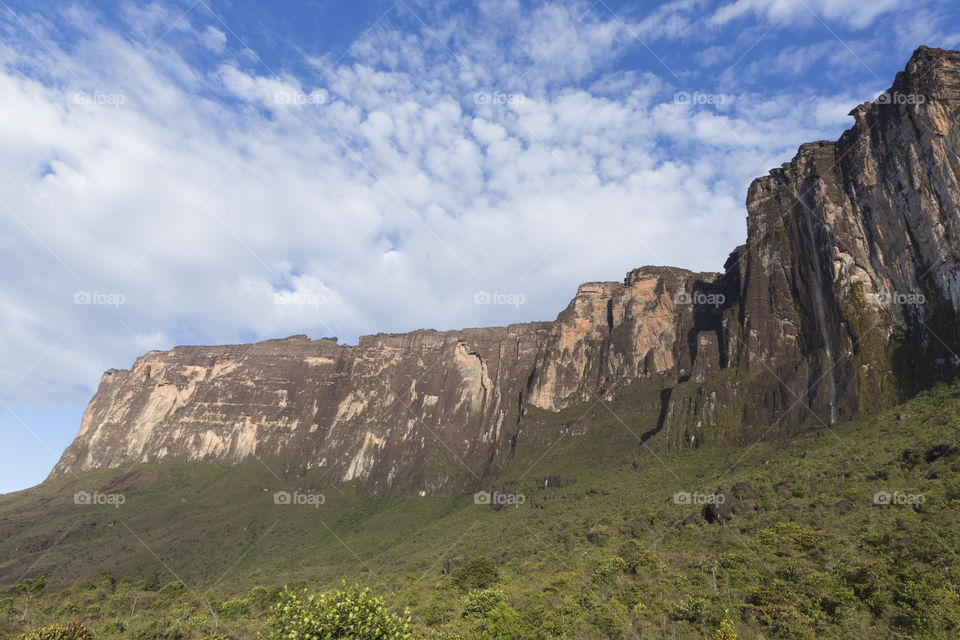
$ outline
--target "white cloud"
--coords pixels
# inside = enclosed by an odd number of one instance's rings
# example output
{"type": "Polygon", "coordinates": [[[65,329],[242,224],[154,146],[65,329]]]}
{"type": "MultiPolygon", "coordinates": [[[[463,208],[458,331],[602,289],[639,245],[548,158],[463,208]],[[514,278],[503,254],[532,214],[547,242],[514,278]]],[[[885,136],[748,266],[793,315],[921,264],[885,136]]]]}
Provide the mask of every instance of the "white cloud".
{"type": "Polygon", "coordinates": [[[227,42],[227,38],[224,32],[217,28],[209,25],[203,32],[201,40],[207,48],[216,53],[220,53],[224,51],[227,42]]]}
{"type": "MultiPolygon", "coordinates": [[[[824,137],[843,101],[813,111],[790,95],[732,94],[725,109],[674,104],[672,81],[648,72],[604,72],[631,38],[621,22],[607,13],[583,15],[564,5],[522,14],[516,4],[495,20],[512,22],[511,50],[488,31],[471,40],[453,28],[426,34],[379,26],[342,61],[319,55],[301,72],[250,66],[256,54],[200,66],[170,44],[152,45],[163,21],[154,10],[130,14],[141,37],[125,37],[85,16],[85,36],[64,52],[47,24],[34,25],[41,41],[0,48],[0,169],[4,207],[0,207],[0,251],[12,277],[0,283],[0,329],[11,344],[0,372],[0,390],[13,385],[17,400],[84,400],[104,368],[128,365],[137,354],[185,341],[228,343],[300,333],[353,339],[360,333],[428,327],[447,328],[553,318],[583,280],[619,279],[630,268],[650,263],[719,270],[728,250],[744,240],[743,192],[750,178],[784,161],[800,141],[824,137]],[[520,309],[473,305],[473,292],[483,289],[523,293],[528,303],[520,309]],[[123,304],[73,304],[77,291],[123,295],[123,304]],[[504,92],[516,100],[475,105],[477,91],[504,92]]],[[[211,29],[187,33],[184,20],[177,32],[206,43],[211,29]]]]}
{"type": "MultiPolygon", "coordinates": [[[[720,26],[752,14],[776,23],[789,23],[794,22],[806,24],[820,20],[838,22],[855,29],[864,29],[870,26],[882,15],[904,8],[904,0],[873,0],[867,3],[860,0],[739,0],[721,7],[711,16],[711,22],[720,26]]],[[[913,2],[918,6],[923,3],[913,2]]]]}

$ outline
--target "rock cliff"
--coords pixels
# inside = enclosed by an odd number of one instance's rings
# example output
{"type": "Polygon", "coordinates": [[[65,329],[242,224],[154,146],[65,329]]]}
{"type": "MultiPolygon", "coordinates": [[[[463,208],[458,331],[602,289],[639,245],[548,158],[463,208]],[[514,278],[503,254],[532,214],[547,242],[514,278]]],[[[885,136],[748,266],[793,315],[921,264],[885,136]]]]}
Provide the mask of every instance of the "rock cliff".
{"type": "Polygon", "coordinates": [[[628,390],[632,382],[653,377],[666,381],[658,397],[660,420],[645,432],[659,435],[654,446],[697,446],[708,441],[748,441],[768,433],[781,436],[855,417],[893,404],[940,379],[950,378],[960,364],[957,313],[960,308],[960,158],[960,52],[919,48],[887,92],[852,111],[856,124],[837,141],[803,144],[793,160],[752,183],[747,197],[748,235],[719,272],[708,274],[664,267],[645,267],[629,272],[623,282],[585,283],[556,321],[487,329],[366,336],[355,347],[298,337],[240,346],[181,347],[140,357],[130,370],[108,370],[84,415],[79,434],[53,470],[53,475],[171,458],[236,463],[252,456],[289,475],[317,468],[333,481],[358,483],[370,494],[398,491],[445,492],[479,485],[509,459],[523,430],[527,410],[560,411],[628,390]]]}

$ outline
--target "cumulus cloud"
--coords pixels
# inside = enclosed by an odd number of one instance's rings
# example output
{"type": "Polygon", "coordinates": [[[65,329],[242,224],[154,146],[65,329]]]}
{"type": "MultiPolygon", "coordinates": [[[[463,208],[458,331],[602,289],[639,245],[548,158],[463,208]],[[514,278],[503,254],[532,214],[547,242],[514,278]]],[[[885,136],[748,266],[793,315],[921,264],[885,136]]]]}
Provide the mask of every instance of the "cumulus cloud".
{"type": "Polygon", "coordinates": [[[216,53],[221,53],[225,48],[227,40],[226,34],[219,29],[211,25],[206,27],[203,32],[201,38],[203,43],[207,48],[216,53]]]}
{"type": "MultiPolygon", "coordinates": [[[[745,234],[743,200],[748,180],[787,159],[799,143],[839,131],[838,114],[864,97],[782,89],[764,95],[733,87],[723,92],[723,104],[683,104],[674,95],[689,88],[657,64],[648,69],[615,68],[610,62],[645,48],[634,38],[640,23],[590,4],[548,4],[529,10],[508,2],[500,12],[482,8],[472,21],[424,10],[415,22],[398,25],[410,7],[403,5],[343,52],[304,51],[302,66],[271,69],[241,42],[233,52],[219,21],[157,9],[129,10],[124,27],[79,11],[64,18],[82,35],[63,42],[54,15],[30,13],[3,18],[30,26],[30,32],[0,46],[0,188],[0,251],[11,274],[0,286],[0,331],[9,341],[0,380],[10,402],[83,402],[106,367],[124,367],[143,351],[186,343],[231,343],[302,333],[353,340],[362,333],[494,324],[553,318],[583,280],[620,279],[625,271],[649,262],[715,270],[745,234]],[[473,294],[478,290],[524,294],[524,306],[476,305],[473,294]]],[[[665,27],[671,38],[687,29],[679,17],[665,27]]],[[[674,9],[689,16],[701,3],[683,2],[674,9]]]]}

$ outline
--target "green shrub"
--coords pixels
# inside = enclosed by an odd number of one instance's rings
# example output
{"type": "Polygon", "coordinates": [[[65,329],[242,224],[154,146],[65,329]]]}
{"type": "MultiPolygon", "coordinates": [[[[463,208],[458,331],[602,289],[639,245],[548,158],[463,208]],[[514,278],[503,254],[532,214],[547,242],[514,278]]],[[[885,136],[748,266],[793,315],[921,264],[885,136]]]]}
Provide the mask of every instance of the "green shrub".
{"type": "Polygon", "coordinates": [[[638,540],[628,540],[621,548],[619,554],[624,560],[626,564],[626,570],[632,573],[640,573],[642,568],[652,569],[656,568],[658,563],[655,554],[646,548],[638,540]]]}
{"type": "Polygon", "coordinates": [[[269,606],[272,599],[270,591],[266,588],[258,585],[252,588],[248,594],[247,599],[254,608],[260,610],[266,609],[269,606]]]}
{"type": "Polygon", "coordinates": [[[592,578],[594,582],[600,585],[606,585],[610,584],[622,573],[627,569],[627,562],[622,558],[618,556],[611,556],[602,560],[594,567],[592,578]]]}
{"type": "Polygon", "coordinates": [[[464,608],[464,615],[476,615],[483,616],[500,604],[506,602],[506,595],[502,590],[489,588],[473,590],[461,597],[461,603],[464,608]]]}
{"type": "Polygon", "coordinates": [[[340,589],[309,596],[286,589],[281,593],[280,600],[275,606],[266,640],[303,640],[349,638],[353,640],[407,640],[415,637],[408,617],[402,617],[389,612],[381,599],[372,596],[369,589],[343,584],[340,589]]]}
{"type": "Polygon", "coordinates": [[[707,602],[703,597],[691,597],[677,603],[673,608],[670,615],[674,619],[695,623],[700,621],[703,617],[707,602]]]}
{"type": "Polygon", "coordinates": [[[759,623],[770,627],[776,632],[788,637],[803,637],[808,634],[809,626],[813,623],[813,619],[804,610],[811,604],[788,583],[777,578],[754,589],[748,598],[748,602],[756,606],[756,619],[759,623]]]}
{"type": "Polygon", "coordinates": [[[179,581],[172,581],[159,590],[159,596],[168,598],[176,596],[185,590],[185,585],[179,581]]]}
{"type": "Polygon", "coordinates": [[[156,572],[139,580],[136,585],[139,590],[151,592],[159,591],[163,587],[160,574],[156,572]]]}
{"type": "Polygon", "coordinates": [[[21,593],[28,595],[37,595],[46,589],[47,583],[46,575],[41,577],[29,579],[25,579],[16,585],[16,590],[21,593]]]}
{"type": "Polygon", "coordinates": [[[126,632],[127,628],[126,624],[122,621],[116,620],[105,623],[102,628],[105,633],[112,634],[121,634],[126,632]]]}
{"type": "Polygon", "coordinates": [[[729,611],[725,611],[725,615],[718,628],[714,631],[713,640],[737,640],[737,636],[735,630],[735,626],[733,621],[729,615],[729,611]]]}
{"type": "Polygon", "coordinates": [[[453,613],[450,606],[444,602],[435,600],[420,610],[420,616],[424,624],[428,626],[435,627],[450,622],[453,618],[453,613]]]}
{"type": "Polygon", "coordinates": [[[112,593],[115,589],[117,582],[116,578],[109,572],[103,572],[97,577],[96,585],[108,592],[112,593]]]}
{"type": "Polygon", "coordinates": [[[463,590],[487,588],[499,582],[499,574],[496,563],[493,559],[485,557],[478,557],[467,562],[465,566],[458,569],[453,573],[453,584],[463,590]]]}
{"type": "Polygon", "coordinates": [[[180,624],[165,618],[159,618],[141,622],[135,627],[128,631],[123,640],[185,640],[186,636],[180,624]]]}
{"type": "Polygon", "coordinates": [[[220,615],[227,620],[235,620],[241,618],[248,617],[251,612],[251,605],[248,599],[234,599],[220,604],[220,615]]]}
{"type": "Polygon", "coordinates": [[[23,636],[23,640],[93,640],[93,635],[83,624],[74,621],[64,625],[53,625],[36,630],[23,636]]]}
{"type": "Polygon", "coordinates": [[[525,634],[521,619],[518,613],[504,603],[500,603],[485,615],[486,622],[480,636],[481,640],[522,640],[529,636],[525,634]]]}

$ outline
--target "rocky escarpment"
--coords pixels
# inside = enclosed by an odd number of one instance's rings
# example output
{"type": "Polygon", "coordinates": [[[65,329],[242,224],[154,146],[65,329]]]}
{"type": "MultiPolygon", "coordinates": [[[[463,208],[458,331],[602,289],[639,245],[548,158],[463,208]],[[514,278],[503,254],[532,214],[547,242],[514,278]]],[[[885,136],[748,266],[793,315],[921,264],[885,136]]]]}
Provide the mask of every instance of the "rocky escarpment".
{"type": "Polygon", "coordinates": [[[937,380],[951,377],[960,362],[960,337],[956,320],[960,305],[960,159],[960,52],[920,48],[886,94],[853,110],[855,125],[837,141],[804,144],[793,160],[752,183],[747,198],[748,241],[733,251],[720,273],[706,274],[664,267],[646,267],[630,272],[622,283],[586,283],[555,321],[498,328],[363,337],[355,347],[298,338],[228,347],[181,347],[140,357],[130,371],[109,370],[85,413],[79,435],[54,469],[55,474],[176,458],[231,463],[254,457],[287,474],[317,468],[334,481],[361,483],[365,491],[377,494],[395,490],[438,492],[477,486],[511,458],[529,411],[556,412],[629,390],[640,379],[662,380],[658,423],[638,426],[657,437],[652,446],[697,446],[706,441],[749,441],[768,433],[781,435],[854,417],[891,405],[937,380]]]}
{"type": "Polygon", "coordinates": [[[763,416],[780,417],[792,407],[797,414],[782,418],[785,426],[810,420],[825,424],[878,409],[938,379],[950,377],[957,363],[958,266],[960,221],[960,162],[957,155],[960,132],[960,52],[920,48],[886,93],[850,112],[857,122],[836,142],[804,144],[791,162],[755,181],[748,192],[748,243],[734,252],[729,270],[738,270],[741,281],[738,318],[726,318],[729,329],[740,334],[736,366],[743,379],[757,375],[775,378],[770,400],[748,422],[763,422],[763,416]]]}
{"type": "Polygon", "coordinates": [[[557,322],[443,332],[424,330],[406,334],[363,336],[355,346],[338,345],[335,339],[310,340],[303,336],[248,345],[212,347],[177,347],[167,352],[151,352],[138,359],[131,370],[108,370],[82,419],[80,433],[55,468],[52,475],[170,459],[216,461],[231,464],[253,457],[262,460],[278,473],[298,474],[318,467],[330,481],[361,482],[364,491],[413,490],[431,493],[473,485],[499,468],[513,452],[525,407],[554,410],[614,389],[637,376],[653,375],[693,360],[677,336],[695,325],[693,305],[685,302],[685,290],[704,277],[679,269],[647,268],[630,273],[625,283],[585,284],[557,322]]]}

